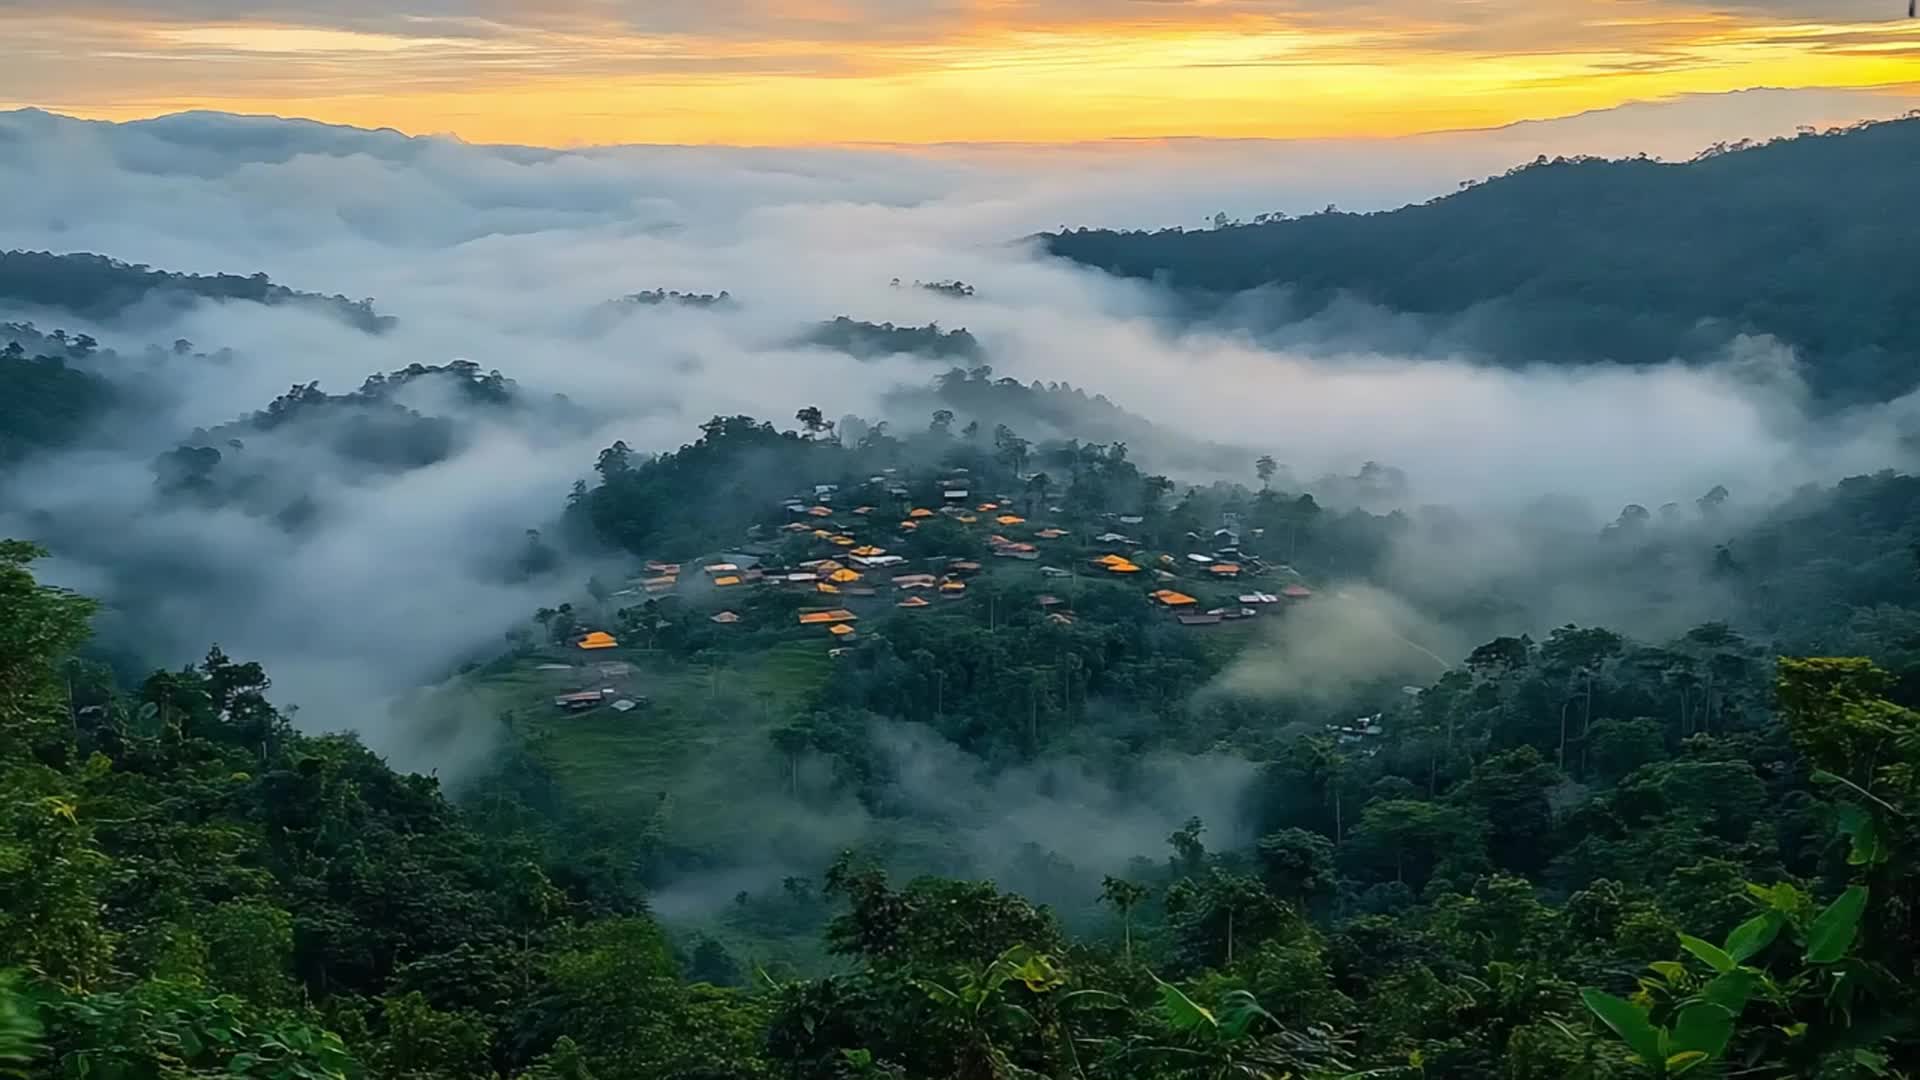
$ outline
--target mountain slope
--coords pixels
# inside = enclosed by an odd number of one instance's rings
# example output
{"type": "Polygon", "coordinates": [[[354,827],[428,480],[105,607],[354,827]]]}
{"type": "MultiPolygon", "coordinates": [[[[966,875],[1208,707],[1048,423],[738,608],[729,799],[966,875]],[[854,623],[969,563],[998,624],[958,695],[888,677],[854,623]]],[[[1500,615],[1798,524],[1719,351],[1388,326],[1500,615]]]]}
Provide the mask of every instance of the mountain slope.
{"type": "Polygon", "coordinates": [[[1769,333],[1801,350],[1816,392],[1840,400],[1885,399],[1917,385],[1912,360],[1920,350],[1920,278],[1903,270],[1920,250],[1920,204],[1912,199],[1911,179],[1920,169],[1920,119],[1866,125],[1668,164],[1644,159],[1542,161],[1425,204],[1368,215],[1333,213],[1204,231],[1124,232],[1078,229],[1041,238],[1052,253],[1123,276],[1156,279],[1198,294],[1231,294],[1270,284],[1286,289],[1265,306],[1283,318],[1310,316],[1341,296],[1354,296],[1396,311],[1460,319],[1466,340],[1500,361],[1565,363],[1607,360],[1641,365],[1700,355],[1739,333],[1769,333]]]}
{"type": "Polygon", "coordinates": [[[268,305],[303,304],[315,306],[365,332],[380,333],[394,326],[395,318],[375,312],[371,300],[354,301],[342,296],[297,291],[271,281],[263,272],[245,276],[229,274],[203,275],[163,271],[90,253],[59,254],[29,251],[0,251],[0,301],[50,308],[93,319],[110,319],[142,303],[155,302],[171,307],[185,307],[202,300],[255,302],[268,305]]]}

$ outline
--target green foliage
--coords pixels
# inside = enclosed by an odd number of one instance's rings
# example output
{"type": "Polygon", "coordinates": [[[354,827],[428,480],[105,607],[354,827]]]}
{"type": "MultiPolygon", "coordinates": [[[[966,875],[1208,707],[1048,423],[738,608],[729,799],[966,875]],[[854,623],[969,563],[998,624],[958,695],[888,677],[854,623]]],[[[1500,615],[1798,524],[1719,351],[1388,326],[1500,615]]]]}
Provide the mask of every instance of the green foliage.
{"type": "Polygon", "coordinates": [[[1217,296],[1273,285],[1259,303],[1268,326],[1306,318],[1346,296],[1448,320],[1481,351],[1521,364],[1552,354],[1558,362],[1656,364],[1708,352],[1741,333],[1774,335],[1802,351],[1815,392],[1840,400],[1888,400],[1914,387],[1914,375],[1902,361],[1920,346],[1900,279],[1880,273],[1920,243],[1920,223],[1898,179],[1920,136],[1920,123],[1907,119],[1791,138],[1676,165],[1647,160],[1545,159],[1428,203],[1376,214],[1322,213],[1258,224],[1147,233],[1080,229],[1043,237],[1052,252],[1119,275],[1168,281],[1181,290],[1217,296]]]}

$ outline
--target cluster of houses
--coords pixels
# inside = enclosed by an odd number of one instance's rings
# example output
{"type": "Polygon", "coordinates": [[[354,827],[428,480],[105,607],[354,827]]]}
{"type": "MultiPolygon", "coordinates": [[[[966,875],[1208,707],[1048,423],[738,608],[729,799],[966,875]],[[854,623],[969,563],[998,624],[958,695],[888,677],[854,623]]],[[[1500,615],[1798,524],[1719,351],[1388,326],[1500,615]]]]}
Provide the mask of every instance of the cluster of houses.
{"type": "Polygon", "coordinates": [[[1338,745],[1350,747],[1359,746],[1358,753],[1366,758],[1378,753],[1380,740],[1384,739],[1386,731],[1382,723],[1383,714],[1376,713],[1346,723],[1331,721],[1325,725],[1325,729],[1338,745]]]}
{"type": "MultiPolygon", "coordinates": [[[[940,520],[981,532],[992,558],[1037,563],[1075,535],[1053,524],[1033,529],[1009,495],[977,495],[967,470],[957,468],[936,479],[931,505],[912,506],[910,489],[891,469],[870,479],[863,492],[884,491],[893,501],[890,513],[875,505],[842,506],[838,485],[821,484],[784,502],[785,521],[776,532],[812,542],[819,556],[789,565],[773,565],[776,548],[762,526],[753,531],[761,539],[697,567],[650,560],[622,594],[676,594],[691,577],[710,596],[750,587],[804,593],[818,600],[799,609],[798,624],[821,629],[841,645],[858,637],[856,606],[885,600],[902,610],[923,610],[967,595],[969,580],[986,569],[971,559],[927,559],[921,569],[883,545],[940,520]]],[[[1190,592],[1194,580],[1231,585],[1270,574],[1257,556],[1243,553],[1232,523],[1207,535],[1188,533],[1193,550],[1183,554],[1146,554],[1143,543],[1118,530],[1144,524],[1143,516],[1113,514],[1106,517],[1110,530],[1091,539],[1105,553],[1089,558],[1084,571],[1072,560],[1037,567],[1044,579],[1070,579],[1081,574],[1141,579],[1153,586],[1147,596],[1183,626],[1204,626],[1255,617],[1268,608],[1307,600],[1312,591],[1295,582],[1276,591],[1237,591],[1234,601],[1209,608],[1190,592]]],[[[1048,595],[1041,600],[1049,622],[1070,623],[1074,617],[1060,598],[1048,595]]],[[[724,608],[707,616],[716,625],[738,625],[744,620],[739,612],[724,608]]],[[[582,648],[612,647],[614,639],[603,633],[582,648]]]]}
{"type": "MultiPolygon", "coordinates": [[[[581,666],[564,663],[541,664],[536,670],[558,676],[576,687],[551,699],[555,708],[568,713],[586,712],[604,706],[623,714],[648,704],[646,697],[629,693],[627,686],[632,676],[631,664],[621,661],[600,661],[581,666]]],[[[586,635],[578,645],[582,648],[593,650],[617,647],[617,641],[603,632],[596,631],[586,635]]]]}

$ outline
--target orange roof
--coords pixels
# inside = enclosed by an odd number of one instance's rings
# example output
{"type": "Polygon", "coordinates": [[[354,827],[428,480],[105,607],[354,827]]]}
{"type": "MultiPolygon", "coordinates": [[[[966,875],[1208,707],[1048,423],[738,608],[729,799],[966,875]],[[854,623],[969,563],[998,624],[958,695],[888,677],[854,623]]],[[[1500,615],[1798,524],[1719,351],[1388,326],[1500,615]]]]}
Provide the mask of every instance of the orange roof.
{"type": "Polygon", "coordinates": [[[716,578],[713,583],[716,587],[723,587],[740,585],[742,580],[739,576],[727,575],[716,578]]]}
{"type": "Polygon", "coordinates": [[[832,572],[829,576],[829,580],[836,583],[848,583],[860,580],[861,575],[853,570],[844,568],[832,572]]]}
{"type": "Polygon", "coordinates": [[[930,606],[930,602],[923,597],[916,596],[912,596],[900,602],[897,606],[905,608],[916,608],[930,606]]]}
{"type": "Polygon", "coordinates": [[[1123,560],[1122,562],[1107,564],[1107,568],[1110,572],[1126,574],[1139,572],[1141,568],[1134,564],[1123,560]]]}
{"type": "Polygon", "coordinates": [[[1005,526],[1010,526],[1024,523],[1025,519],[1016,515],[1008,514],[999,516],[995,519],[998,524],[1005,526]]]}
{"type": "Polygon", "coordinates": [[[900,527],[904,530],[911,531],[917,529],[918,522],[913,521],[903,521],[900,527]]]}
{"type": "Polygon", "coordinates": [[[980,512],[989,512],[999,509],[998,504],[993,502],[986,502],[978,505],[977,510],[980,512]]]}
{"type": "Polygon", "coordinates": [[[1096,560],[1101,563],[1109,566],[1122,565],[1131,565],[1130,561],[1124,557],[1116,554],[1108,554],[1096,560]]]}
{"type": "Polygon", "coordinates": [[[800,624],[809,625],[857,621],[857,616],[851,612],[843,609],[832,609],[824,611],[803,612],[798,615],[800,624]]]}
{"type": "Polygon", "coordinates": [[[941,584],[940,589],[947,592],[956,592],[963,591],[967,588],[964,583],[957,581],[948,581],[941,584]]]}
{"type": "Polygon", "coordinates": [[[816,585],[817,592],[825,594],[840,594],[840,589],[835,585],[824,582],[821,582],[816,585]]]}
{"type": "Polygon", "coordinates": [[[603,631],[593,631],[588,634],[578,643],[578,647],[589,650],[604,649],[617,647],[618,643],[613,636],[603,631]]]}
{"type": "Polygon", "coordinates": [[[819,572],[825,573],[845,569],[844,565],[832,559],[824,559],[802,565],[807,565],[819,572]]]}
{"type": "Polygon", "coordinates": [[[834,536],[830,538],[830,542],[838,546],[845,547],[853,547],[857,542],[854,538],[847,536],[834,536]]]}
{"type": "Polygon", "coordinates": [[[881,548],[871,545],[857,547],[850,553],[853,555],[867,557],[877,556],[885,554],[885,550],[881,548]]]}
{"type": "Polygon", "coordinates": [[[1241,569],[1239,565],[1230,563],[1216,563],[1208,567],[1209,572],[1223,576],[1233,576],[1239,574],[1241,569]]]}
{"type": "Polygon", "coordinates": [[[1194,597],[1169,589],[1162,589],[1151,594],[1158,602],[1170,607],[1192,605],[1198,602],[1194,597]]]}
{"type": "Polygon", "coordinates": [[[839,637],[843,637],[851,635],[855,633],[854,628],[843,623],[829,627],[829,632],[839,637]]]}
{"type": "Polygon", "coordinates": [[[961,524],[973,524],[978,522],[978,517],[972,514],[961,514],[954,519],[961,524]]]}
{"type": "Polygon", "coordinates": [[[923,508],[916,508],[911,510],[908,516],[915,519],[926,518],[934,516],[934,511],[923,508]]]}
{"type": "Polygon", "coordinates": [[[834,534],[825,529],[814,529],[812,535],[816,538],[830,540],[834,534]]]}

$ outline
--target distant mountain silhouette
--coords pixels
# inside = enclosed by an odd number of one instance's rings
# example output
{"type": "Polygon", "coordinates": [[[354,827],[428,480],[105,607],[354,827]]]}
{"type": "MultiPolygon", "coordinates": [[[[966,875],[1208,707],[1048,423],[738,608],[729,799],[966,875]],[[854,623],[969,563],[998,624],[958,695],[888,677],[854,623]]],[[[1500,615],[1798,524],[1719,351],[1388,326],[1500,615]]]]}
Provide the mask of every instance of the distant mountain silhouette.
{"type": "Polygon", "coordinates": [[[395,318],[375,312],[371,299],[351,300],[344,296],[300,292],[272,282],[264,272],[246,276],[228,274],[204,275],[169,272],[88,253],[59,254],[31,251],[0,251],[0,304],[9,301],[53,309],[96,320],[111,319],[147,302],[173,307],[187,306],[201,300],[244,301],[272,305],[309,305],[329,313],[366,332],[377,334],[393,327],[395,318]]]}
{"type": "Polygon", "coordinates": [[[1717,146],[1691,161],[1544,159],[1428,203],[1372,214],[1327,213],[1212,229],[1138,232],[1081,229],[1041,237],[1048,251],[1113,274],[1162,282],[1194,300],[1196,313],[1220,314],[1226,297],[1269,285],[1271,292],[1241,299],[1233,311],[1269,323],[1309,317],[1348,296],[1404,313],[1445,318],[1469,346],[1503,363],[1653,363],[1702,357],[1741,333],[1772,335],[1798,349],[1814,392],[1831,402],[1891,399],[1920,385],[1920,203],[1920,118],[1811,133],[1754,146],[1717,146]]]}

